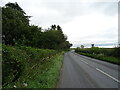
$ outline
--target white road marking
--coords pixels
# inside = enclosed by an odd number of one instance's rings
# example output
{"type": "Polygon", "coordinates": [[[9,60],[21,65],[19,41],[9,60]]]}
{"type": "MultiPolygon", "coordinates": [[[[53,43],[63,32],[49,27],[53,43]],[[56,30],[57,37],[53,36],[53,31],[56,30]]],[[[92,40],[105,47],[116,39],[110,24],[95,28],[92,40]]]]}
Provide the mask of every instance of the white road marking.
{"type": "Polygon", "coordinates": [[[109,77],[115,81],[119,83],[120,83],[120,81],[112,76],[99,69],[97,67],[96,70],[100,72],[109,77]]]}
{"type": "Polygon", "coordinates": [[[80,61],[82,61],[87,64],[88,64],[88,63],[82,60],[80,61]]]}

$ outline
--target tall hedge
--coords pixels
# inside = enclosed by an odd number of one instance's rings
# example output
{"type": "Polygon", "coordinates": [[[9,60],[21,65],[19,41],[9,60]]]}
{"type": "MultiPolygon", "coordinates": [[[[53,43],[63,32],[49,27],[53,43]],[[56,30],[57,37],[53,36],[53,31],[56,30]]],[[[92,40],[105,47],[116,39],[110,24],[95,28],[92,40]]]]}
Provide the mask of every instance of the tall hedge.
{"type": "Polygon", "coordinates": [[[53,50],[32,48],[30,47],[26,47],[20,46],[22,47],[16,47],[3,45],[2,56],[3,56],[2,65],[3,72],[2,75],[3,80],[2,82],[3,86],[6,86],[8,84],[16,81],[20,79],[19,78],[24,74],[24,77],[26,74],[26,78],[30,76],[29,75],[30,73],[34,73],[30,71],[34,71],[35,67],[34,69],[35,65],[38,66],[40,66],[41,64],[43,70],[45,68],[42,65],[47,63],[47,59],[48,59],[57,53],[57,51],[53,50]]]}
{"type": "Polygon", "coordinates": [[[79,52],[93,54],[101,54],[109,56],[111,56],[115,57],[120,58],[120,54],[119,56],[120,52],[120,47],[112,48],[102,48],[94,47],[92,48],[83,48],[85,49],[77,48],[74,50],[77,52],[79,52]]]}

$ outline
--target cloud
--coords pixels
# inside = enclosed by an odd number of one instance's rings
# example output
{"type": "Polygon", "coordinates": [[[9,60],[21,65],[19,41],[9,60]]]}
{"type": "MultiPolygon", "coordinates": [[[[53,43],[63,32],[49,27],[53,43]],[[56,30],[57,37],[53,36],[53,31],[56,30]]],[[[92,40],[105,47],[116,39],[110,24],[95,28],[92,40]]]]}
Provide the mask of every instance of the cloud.
{"type": "MultiPolygon", "coordinates": [[[[76,47],[76,46],[81,44],[100,43],[116,43],[117,41],[118,35],[117,37],[118,31],[118,0],[99,0],[99,2],[95,0],[53,0],[36,0],[32,1],[28,0],[17,0],[18,4],[24,9],[27,14],[27,15],[32,16],[30,19],[31,20],[30,23],[33,24],[41,26],[44,28],[46,28],[52,25],[53,24],[59,24],[62,28],[64,33],[68,36],[68,40],[76,47]]],[[[3,0],[0,5],[5,5],[8,1],[8,0],[3,0]]],[[[9,0],[11,2],[16,2],[16,0],[9,0]]]]}
{"type": "Polygon", "coordinates": [[[108,16],[112,16],[117,14],[118,12],[118,3],[114,2],[93,2],[95,3],[91,4],[91,8],[96,11],[98,12],[96,13],[104,13],[104,15],[108,16]]]}
{"type": "Polygon", "coordinates": [[[87,11],[87,7],[89,7],[89,4],[85,3],[82,3],[78,2],[80,3],[74,2],[75,3],[68,2],[70,3],[64,2],[41,2],[40,6],[39,7],[37,3],[36,7],[32,7],[30,8],[32,9],[27,12],[32,15],[33,16],[35,16],[31,18],[31,22],[35,22],[35,21],[40,24],[44,26],[44,24],[50,25],[51,24],[61,24],[61,25],[65,23],[69,22],[78,16],[85,15],[85,14],[89,14],[90,12],[91,11],[87,11]],[[38,19],[39,16],[39,21],[38,19]]]}
{"type": "Polygon", "coordinates": [[[117,27],[117,15],[113,17],[107,17],[101,14],[102,15],[96,13],[85,15],[84,16],[76,17],[77,18],[68,23],[64,24],[64,27],[63,25],[65,32],[66,33],[70,36],[75,36],[73,35],[77,36],[86,35],[84,36],[88,35],[95,34],[99,33],[98,34],[105,31],[106,30],[112,27],[113,29],[113,27],[117,27]],[[68,33],[68,30],[72,30],[70,31],[68,33]]]}

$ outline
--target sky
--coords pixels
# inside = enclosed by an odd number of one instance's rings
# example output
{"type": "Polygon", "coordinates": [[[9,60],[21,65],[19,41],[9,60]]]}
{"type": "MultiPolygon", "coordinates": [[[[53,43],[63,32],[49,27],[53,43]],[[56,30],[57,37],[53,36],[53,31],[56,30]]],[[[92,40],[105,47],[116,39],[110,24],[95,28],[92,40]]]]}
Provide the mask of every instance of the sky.
{"type": "Polygon", "coordinates": [[[49,27],[54,24],[59,25],[61,26],[64,33],[65,34],[68,36],[68,41],[74,45],[71,47],[78,47],[82,45],[86,46],[84,47],[89,47],[92,45],[90,44],[95,44],[95,46],[104,47],[113,47],[117,45],[118,43],[118,0],[3,0],[0,2],[0,6],[4,6],[6,3],[10,2],[15,3],[13,2],[17,2],[20,6],[26,13],[28,16],[32,16],[30,19],[30,24],[38,25],[44,29],[49,27]]]}

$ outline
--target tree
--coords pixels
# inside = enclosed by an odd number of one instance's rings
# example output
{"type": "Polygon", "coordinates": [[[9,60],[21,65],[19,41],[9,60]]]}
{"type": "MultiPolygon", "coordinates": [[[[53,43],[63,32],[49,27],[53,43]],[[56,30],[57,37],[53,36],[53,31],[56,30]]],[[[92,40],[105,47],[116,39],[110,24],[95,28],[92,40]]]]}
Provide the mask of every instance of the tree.
{"type": "Polygon", "coordinates": [[[63,34],[62,29],[58,24],[57,27],[56,27],[59,32],[60,30],[61,34],[62,32],[63,34]]]}
{"type": "Polygon", "coordinates": [[[91,44],[92,47],[94,47],[94,44],[91,44]]]}
{"type": "Polygon", "coordinates": [[[71,47],[73,45],[69,43],[70,42],[65,40],[67,40],[67,36],[63,34],[62,29],[58,30],[54,27],[57,25],[52,25],[52,27],[51,25],[52,29],[49,29],[42,33],[39,41],[39,42],[43,43],[39,46],[41,46],[41,48],[56,49],[66,49],[67,47],[67,49],[71,47]]]}
{"type": "Polygon", "coordinates": [[[84,45],[79,46],[83,49],[84,47],[84,45]]]}
{"type": "Polygon", "coordinates": [[[18,4],[17,2],[13,3],[8,3],[4,6],[9,7],[10,7],[19,11],[25,14],[26,14],[23,10],[18,4]]]}
{"type": "Polygon", "coordinates": [[[49,30],[47,31],[41,34],[43,35],[41,36],[42,42],[42,47],[52,49],[57,49],[61,47],[59,47],[60,45],[64,40],[63,41],[64,37],[59,31],[55,30],[49,30]]]}
{"type": "Polygon", "coordinates": [[[24,15],[25,14],[22,10],[17,3],[9,3],[4,7],[2,7],[2,22],[3,20],[2,24],[3,26],[2,28],[3,32],[2,36],[3,36],[2,40],[3,38],[3,43],[10,45],[14,45],[16,40],[17,41],[20,39],[24,39],[25,36],[24,31],[26,31],[27,28],[28,30],[29,24],[29,18],[24,15]],[[19,8],[17,9],[14,8],[19,8]]]}
{"type": "Polygon", "coordinates": [[[51,30],[56,30],[56,25],[55,24],[51,26],[51,30]]]}
{"type": "Polygon", "coordinates": [[[3,29],[3,33],[2,35],[3,43],[7,45],[22,45],[35,47],[39,48],[56,49],[65,49],[71,48],[69,47],[73,44],[68,43],[70,42],[65,40],[67,40],[67,36],[63,34],[62,28],[58,25],[53,24],[50,28],[44,30],[46,31],[42,31],[41,32],[42,28],[34,25],[29,25],[29,16],[26,15],[26,14],[20,6],[16,3],[8,3],[3,7],[2,8],[2,14],[3,18],[2,19],[3,23],[2,21],[3,29]]]}

